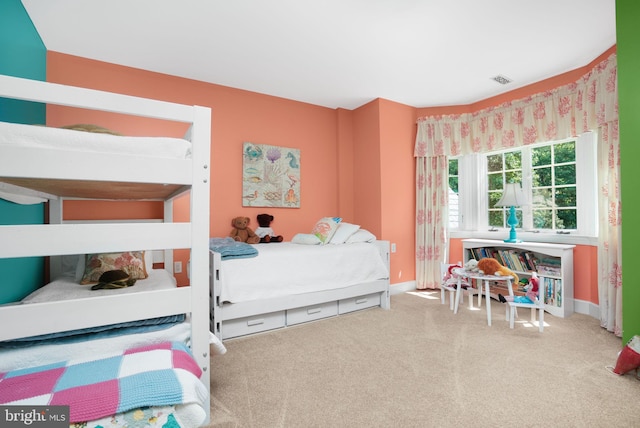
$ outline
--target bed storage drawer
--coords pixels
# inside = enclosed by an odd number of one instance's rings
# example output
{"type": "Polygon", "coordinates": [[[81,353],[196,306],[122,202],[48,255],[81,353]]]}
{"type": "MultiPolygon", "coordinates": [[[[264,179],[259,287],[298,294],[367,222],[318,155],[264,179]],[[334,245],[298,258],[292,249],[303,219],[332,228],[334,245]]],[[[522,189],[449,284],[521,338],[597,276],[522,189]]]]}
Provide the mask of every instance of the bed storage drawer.
{"type": "Polygon", "coordinates": [[[255,333],[269,330],[284,327],[286,319],[284,310],[276,312],[243,318],[223,321],[223,324],[221,333],[223,339],[255,333]]]}
{"type": "Polygon", "coordinates": [[[287,310],[287,325],[293,325],[338,315],[338,302],[336,301],[315,305],[287,310]]]}
{"type": "Polygon", "coordinates": [[[345,299],[338,301],[338,313],[342,314],[358,310],[372,307],[379,306],[381,302],[381,298],[380,293],[374,293],[368,295],[345,299]]]}

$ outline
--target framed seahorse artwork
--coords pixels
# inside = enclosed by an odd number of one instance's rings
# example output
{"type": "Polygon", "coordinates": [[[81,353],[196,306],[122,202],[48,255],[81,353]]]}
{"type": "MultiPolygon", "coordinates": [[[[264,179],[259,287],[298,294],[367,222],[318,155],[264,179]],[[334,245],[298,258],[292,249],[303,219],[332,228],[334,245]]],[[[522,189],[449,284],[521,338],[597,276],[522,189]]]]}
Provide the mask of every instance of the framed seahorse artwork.
{"type": "Polygon", "coordinates": [[[270,145],[258,144],[250,142],[243,142],[243,189],[242,198],[244,207],[275,207],[300,208],[300,174],[301,162],[299,149],[288,148],[270,145]]]}

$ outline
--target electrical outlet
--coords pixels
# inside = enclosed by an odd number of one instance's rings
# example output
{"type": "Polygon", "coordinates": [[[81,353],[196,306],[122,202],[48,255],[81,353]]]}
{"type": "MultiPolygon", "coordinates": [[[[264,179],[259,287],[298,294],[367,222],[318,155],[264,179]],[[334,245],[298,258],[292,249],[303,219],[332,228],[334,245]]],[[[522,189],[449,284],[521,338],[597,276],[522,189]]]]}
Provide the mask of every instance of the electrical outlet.
{"type": "Polygon", "coordinates": [[[182,262],[180,261],[175,261],[174,264],[174,273],[182,273],[182,262]]]}
{"type": "Polygon", "coordinates": [[[396,253],[396,243],[391,243],[391,253],[396,253]]]}

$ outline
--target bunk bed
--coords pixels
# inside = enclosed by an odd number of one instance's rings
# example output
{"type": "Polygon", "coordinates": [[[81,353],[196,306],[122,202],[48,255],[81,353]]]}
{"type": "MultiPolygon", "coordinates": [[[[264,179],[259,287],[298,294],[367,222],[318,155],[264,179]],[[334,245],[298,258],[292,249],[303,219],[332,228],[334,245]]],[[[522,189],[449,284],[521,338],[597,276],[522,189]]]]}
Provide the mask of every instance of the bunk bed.
{"type": "MultiPolygon", "coordinates": [[[[0,75],[0,97],[186,123],[189,129],[185,138],[125,137],[48,127],[1,123],[0,131],[0,197],[15,202],[47,200],[49,205],[49,225],[0,225],[0,258],[46,257],[50,259],[52,283],[42,288],[56,291],[49,295],[38,289],[27,301],[0,305],[0,341],[6,344],[47,336],[90,331],[81,341],[62,345],[46,344],[34,350],[31,344],[23,349],[32,353],[30,358],[20,357],[22,349],[0,348],[0,393],[5,403],[66,404],[65,397],[51,393],[51,402],[40,403],[14,394],[21,388],[9,388],[10,382],[18,382],[25,373],[38,372],[42,367],[25,367],[3,360],[6,355],[23,364],[40,362],[45,368],[58,367],[61,372],[73,373],[79,363],[94,363],[90,373],[99,372],[117,357],[121,367],[130,367],[130,373],[114,373],[110,385],[116,381],[121,389],[126,382],[120,377],[134,372],[148,380],[153,369],[174,370],[179,382],[172,386],[193,400],[183,406],[195,405],[199,408],[185,424],[205,424],[209,421],[210,357],[212,336],[209,330],[208,247],[209,225],[209,179],[211,110],[206,107],[184,105],[0,75]],[[86,261],[85,255],[135,251],[163,253],[165,272],[149,272],[150,277],[163,276],[172,279],[173,249],[190,249],[190,287],[177,287],[174,282],[150,289],[143,278],[123,293],[119,290],[86,291],[91,285],[70,284],[80,290],[80,295],[58,296],[64,288],[55,285],[64,275],[66,258],[77,254],[86,261]],[[106,200],[164,200],[164,222],[131,222],[71,223],[63,221],[62,202],[64,198],[106,200]],[[149,332],[106,338],[94,335],[93,330],[183,316],[160,333],[149,332]],[[173,222],[172,205],[175,198],[186,193],[190,194],[190,219],[186,222],[173,222]],[[171,367],[162,367],[152,359],[152,354],[159,357],[171,367]],[[191,376],[196,382],[184,383],[191,376]]],[[[98,401],[117,400],[117,394],[106,395],[104,384],[84,385],[74,393],[85,398],[94,395],[98,401]]],[[[95,409],[85,404],[71,407],[72,422],[83,422],[81,416],[96,417],[95,409]]],[[[164,398],[171,393],[167,381],[146,385],[164,398]]],[[[142,406],[155,405],[146,397],[131,401],[142,406]]],[[[113,413],[128,410],[113,403],[113,413]]],[[[158,406],[173,405],[163,398],[158,406]]],[[[159,407],[165,416],[172,413],[164,407],[159,407]]],[[[26,385],[30,387],[36,383],[28,379],[26,385]]]]}
{"type": "Polygon", "coordinates": [[[374,307],[390,309],[389,242],[382,240],[335,245],[303,245],[290,242],[251,245],[257,249],[257,256],[224,259],[225,251],[211,251],[211,331],[222,340],[290,326],[374,307]]]}

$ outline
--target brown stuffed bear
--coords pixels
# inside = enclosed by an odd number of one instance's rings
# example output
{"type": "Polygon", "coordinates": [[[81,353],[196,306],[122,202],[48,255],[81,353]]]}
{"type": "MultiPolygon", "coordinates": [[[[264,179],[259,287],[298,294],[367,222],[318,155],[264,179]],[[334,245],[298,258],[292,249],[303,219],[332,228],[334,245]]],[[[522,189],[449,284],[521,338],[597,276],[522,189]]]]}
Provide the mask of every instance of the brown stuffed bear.
{"type": "Polygon", "coordinates": [[[274,216],[267,214],[258,214],[257,219],[259,226],[254,232],[260,237],[260,243],[279,242],[283,242],[283,237],[280,235],[275,235],[274,231],[270,226],[271,222],[274,220],[274,216]]]}
{"type": "Polygon", "coordinates": [[[520,280],[517,274],[508,268],[500,264],[496,259],[492,258],[484,258],[477,262],[477,267],[480,272],[486,275],[507,276],[513,276],[515,284],[520,280]]]}
{"type": "Polygon", "coordinates": [[[231,223],[233,228],[228,236],[232,237],[236,241],[243,242],[251,244],[259,243],[260,239],[255,233],[249,226],[250,220],[248,217],[235,217],[231,223]]]}

